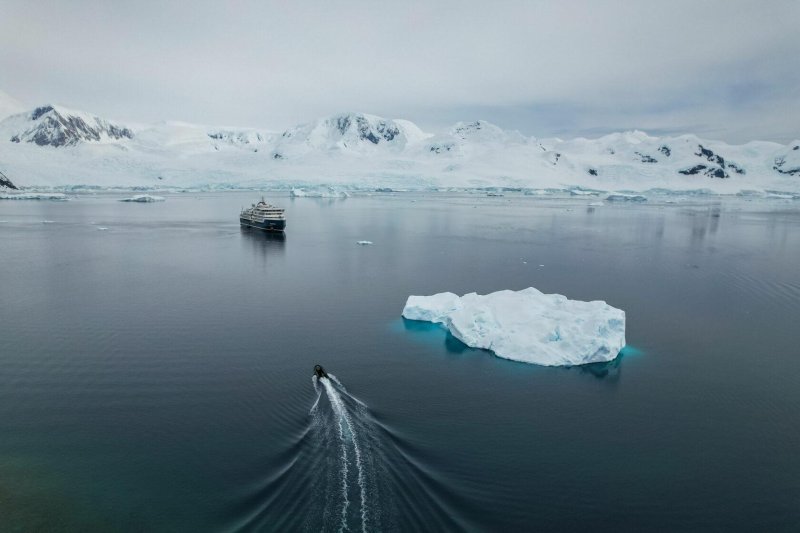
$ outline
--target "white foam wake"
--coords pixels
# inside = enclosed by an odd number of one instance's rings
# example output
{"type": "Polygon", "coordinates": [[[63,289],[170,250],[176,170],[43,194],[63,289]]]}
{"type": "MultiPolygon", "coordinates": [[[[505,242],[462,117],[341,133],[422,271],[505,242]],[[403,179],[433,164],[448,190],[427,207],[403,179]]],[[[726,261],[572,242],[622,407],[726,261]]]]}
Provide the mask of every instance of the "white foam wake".
{"type": "Polygon", "coordinates": [[[359,441],[359,436],[357,432],[350,413],[343,401],[334,383],[341,385],[335,377],[331,375],[329,380],[322,377],[319,381],[324,387],[338,420],[339,432],[342,454],[342,489],[344,496],[344,504],[342,512],[342,526],[339,531],[346,529],[346,515],[349,502],[347,494],[347,482],[348,466],[347,445],[349,440],[354,452],[357,480],[360,492],[360,510],[362,531],[366,533],[368,520],[367,491],[361,447],[359,441]]]}

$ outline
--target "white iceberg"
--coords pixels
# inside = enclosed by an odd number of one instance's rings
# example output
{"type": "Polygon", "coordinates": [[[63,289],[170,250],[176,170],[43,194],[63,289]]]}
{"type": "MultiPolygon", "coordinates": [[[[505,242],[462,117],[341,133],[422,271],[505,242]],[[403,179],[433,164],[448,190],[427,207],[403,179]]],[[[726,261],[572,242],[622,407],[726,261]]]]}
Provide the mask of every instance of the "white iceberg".
{"type": "Polygon", "coordinates": [[[121,199],[120,201],[125,202],[130,202],[149,203],[156,202],[165,201],[165,197],[144,194],[142,195],[136,195],[132,197],[128,198],[121,199]]]}
{"type": "Polygon", "coordinates": [[[647,197],[642,195],[635,194],[613,193],[614,194],[609,194],[606,198],[607,201],[618,202],[618,201],[629,202],[643,202],[647,201],[647,197]]]}
{"type": "Polygon", "coordinates": [[[292,188],[290,191],[290,197],[295,198],[305,197],[310,198],[346,198],[350,196],[348,192],[333,187],[329,187],[321,186],[323,187],[309,188],[292,188]]]}
{"type": "Polygon", "coordinates": [[[468,346],[489,350],[500,357],[517,361],[547,366],[567,366],[612,361],[625,345],[625,312],[602,301],[587,302],[568,299],[560,294],[545,294],[531,287],[520,291],[504,290],[485,295],[471,293],[461,296],[448,292],[427,296],[409,296],[402,314],[406,319],[426,321],[442,324],[458,339],[468,346]]]}
{"type": "Polygon", "coordinates": [[[356,241],[356,244],[364,246],[373,244],[373,242],[368,240],[358,240],[360,241],[356,241]]]}

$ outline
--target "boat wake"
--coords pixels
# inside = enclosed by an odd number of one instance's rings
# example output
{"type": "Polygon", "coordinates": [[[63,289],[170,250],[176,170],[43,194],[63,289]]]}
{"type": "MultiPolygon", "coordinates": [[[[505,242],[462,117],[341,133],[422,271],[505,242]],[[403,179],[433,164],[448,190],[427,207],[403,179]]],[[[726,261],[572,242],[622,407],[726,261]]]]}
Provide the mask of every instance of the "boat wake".
{"type": "Polygon", "coordinates": [[[366,404],[351,394],[335,376],[331,374],[326,377],[312,376],[315,397],[308,414],[308,423],[301,435],[275,463],[268,465],[272,474],[249,494],[233,529],[249,531],[283,531],[292,530],[346,532],[429,530],[455,531],[469,529],[453,510],[464,505],[445,482],[415,458],[418,454],[395,433],[376,419],[366,404]]]}

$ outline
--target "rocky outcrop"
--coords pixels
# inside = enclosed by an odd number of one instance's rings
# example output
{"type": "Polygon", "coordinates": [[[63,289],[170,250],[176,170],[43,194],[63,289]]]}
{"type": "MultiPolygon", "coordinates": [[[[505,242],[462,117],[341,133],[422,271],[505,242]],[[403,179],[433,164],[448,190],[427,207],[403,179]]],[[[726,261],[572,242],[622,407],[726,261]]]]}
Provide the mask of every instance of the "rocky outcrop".
{"type": "Polygon", "coordinates": [[[13,183],[4,173],[0,172],[0,189],[4,188],[17,190],[18,189],[13,183]]]}

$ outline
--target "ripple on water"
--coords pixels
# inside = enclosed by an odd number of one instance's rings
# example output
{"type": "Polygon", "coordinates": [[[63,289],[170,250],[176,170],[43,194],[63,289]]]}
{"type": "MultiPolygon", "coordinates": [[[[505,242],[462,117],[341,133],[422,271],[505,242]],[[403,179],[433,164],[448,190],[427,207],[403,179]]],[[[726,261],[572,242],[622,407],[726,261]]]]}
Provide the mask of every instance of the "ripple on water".
{"type": "Polygon", "coordinates": [[[232,529],[257,530],[371,531],[443,530],[453,531],[470,529],[466,520],[454,510],[465,504],[463,496],[456,495],[445,477],[415,457],[401,437],[373,417],[365,403],[351,394],[334,375],[313,381],[315,395],[307,415],[304,431],[279,454],[266,458],[261,470],[265,475],[243,488],[228,515],[232,529]]]}

